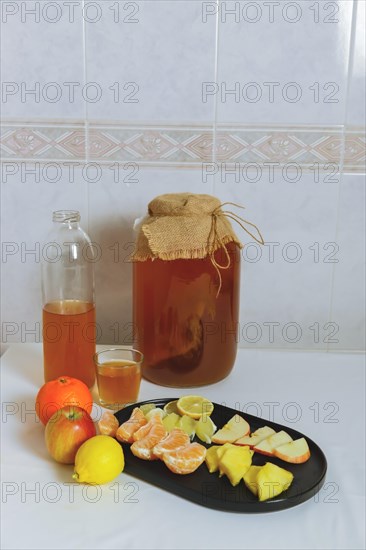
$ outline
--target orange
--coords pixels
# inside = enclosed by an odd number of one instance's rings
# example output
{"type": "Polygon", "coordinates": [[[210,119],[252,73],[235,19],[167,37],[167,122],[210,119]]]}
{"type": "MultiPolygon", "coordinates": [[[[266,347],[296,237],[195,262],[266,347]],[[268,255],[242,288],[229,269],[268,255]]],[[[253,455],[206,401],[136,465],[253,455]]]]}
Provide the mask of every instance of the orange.
{"type": "Polygon", "coordinates": [[[151,424],[150,430],[148,432],[144,437],[136,441],[132,444],[130,448],[132,453],[139,458],[146,460],[152,460],[156,458],[153,452],[153,448],[158,444],[160,440],[164,438],[167,434],[165,428],[161,422],[156,422],[151,424]]]}
{"type": "Polygon", "coordinates": [[[133,443],[133,434],[141,427],[147,423],[147,421],[142,411],[136,406],[133,410],[129,419],[120,425],[116,432],[116,437],[118,441],[125,442],[133,443]]]}
{"type": "Polygon", "coordinates": [[[153,453],[157,458],[161,458],[164,453],[174,451],[186,446],[190,443],[190,438],[188,434],[181,429],[175,427],[166,437],[159,441],[157,445],[153,449],[153,453]]]}
{"type": "Polygon", "coordinates": [[[117,431],[119,426],[118,420],[112,412],[105,411],[102,416],[98,423],[99,431],[100,435],[105,435],[115,437],[117,431]]]}
{"type": "Polygon", "coordinates": [[[67,376],[63,376],[46,383],[41,387],[37,395],[35,405],[36,414],[44,425],[46,425],[51,416],[58,410],[68,405],[78,406],[85,410],[90,414],[92,410],[93,402],[93,398],[87,386],[80,380],[67,376]]]}
{"type": "Polygon", "coordinates": [[[177,450],[163,454],[163,460],[166,465],[173,473],[182,474],[189,474],[195,471],[204,461],[206,454],[206,448],[202,445],[198,443],[190,443],[189,445],[177,450]]]}

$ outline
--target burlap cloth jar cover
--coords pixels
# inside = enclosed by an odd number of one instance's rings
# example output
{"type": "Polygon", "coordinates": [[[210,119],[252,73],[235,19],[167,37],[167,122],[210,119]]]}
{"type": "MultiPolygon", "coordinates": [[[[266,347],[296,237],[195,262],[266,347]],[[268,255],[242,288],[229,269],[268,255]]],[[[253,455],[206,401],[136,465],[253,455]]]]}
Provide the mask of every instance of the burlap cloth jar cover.
{"type": "Polygon", "coordinates": [[[234,232],[229,219],[233,219],[255,240],[261,244],[265,243],[257,227],[231,211],[223,211],[222,207],[229,204],[241,208],[241,206],[229,202],[221,203],[218,198],[205,194],[178,193],[160,195],[151,201],[148,206],[148,214],[142,221],[139,229],[135,251],[132,258],[133,261],[145,261],[149,259],[173,260],[180,259],[196,259],[210,257],[212,262],[218,273],[221,285],[220,269],[226,269],[230,264],[230,258],[228,253],[224,264],[218,263],[213,253],[221,247],[226,251],[225,245],[230,242],[234,242],[241,249],[242,244],[234,232]],[[259,238],[252,233],[244,224],[248,225],[257,231],[259,238]]]}

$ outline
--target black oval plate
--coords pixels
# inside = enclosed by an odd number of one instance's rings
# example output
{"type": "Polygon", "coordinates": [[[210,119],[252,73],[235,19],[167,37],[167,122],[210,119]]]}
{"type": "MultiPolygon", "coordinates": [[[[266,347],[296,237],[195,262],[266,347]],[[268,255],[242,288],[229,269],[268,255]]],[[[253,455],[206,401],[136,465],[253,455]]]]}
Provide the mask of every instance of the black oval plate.
{"type": "MultiPolygon", "coordinates": [[[[252,431],[266,425],[271,427],[276,431],[285,430],[294,440],[305,436],[311,452],[310,460],[302,464],[291,464],[274,457],[270,457],[254,453],[252,464],[257,465],[262,465],[269,461],[294,473],[294,479],[289,489],[273,499],[261,502],[248,490],[243,482],[233,488],[226,476],[219,478],[218,473],[209,473],[204,462],[194,473],[187,475],[180,475],[172,473],[161,460],[145,461],[136,457],[131,453],[129,444],[122,444],[125,456],[125,472],[179,496],[198,504],[218,510],[246,513],[258,513],[278,511],[295,506],[313,497],[321,488],[325,479],[327,464],[325,456],[321,449],[310,439],[297,431],[279,424],[248,414],[243,415],[238,411],[219,404],[214,403],[214,410],[211,417],[216,426],[220,428],[235,414],[241,414],[248,422],[252,431]]],[[[134,407],[147,403],[152,403],[157,407],[162,407],[170,401],[177,399],[173,398],[149,400],[131,405],[115,413],[120,424],[128,420],[134,407]]]]}

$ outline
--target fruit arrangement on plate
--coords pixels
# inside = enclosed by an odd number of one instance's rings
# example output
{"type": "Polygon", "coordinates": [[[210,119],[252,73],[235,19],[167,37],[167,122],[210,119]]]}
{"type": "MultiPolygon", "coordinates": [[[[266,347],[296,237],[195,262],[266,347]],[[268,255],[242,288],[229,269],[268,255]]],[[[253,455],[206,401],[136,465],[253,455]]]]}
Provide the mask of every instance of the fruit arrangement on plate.
{"type": "MultiPolygon", "coordinates": [[[[275,429],[278,425],[263,422],[258,427],[259,418],[241,414],[196,395],[187,395],[174,400],[160,400],[129,406],[114,414],[108,411],[104,412],[98,423],[94,423],[90,415],[93,403],[92,397],[86,385],[78,380],[65,376],[47,383],[39,390],[36,401],[36,412],[44,425],[46,446],[51,456],[60,463],[74,464],[73,480],[83,483],[102,484],[113,480],[124,470],[126,453],[128,468],[131,456],[147,466],[143,473],[149,478],[149,463],[152,470],[151,480],[155,481],[155,474],[160,474],[160,486],[170,486],[178,495],[183,493],[176,487],[188,485],[178,482],[173,485],[171,475],[177,480],[182,479],[201,479],[202,487],[207,481],[207,474],[212,479],[226,479],[236,490],[243,486],[257,499],[257,503],[270,502],[290,488],[297,476],[290,465],[300,467],[310,459],[311,453],[306,437],[292,437],[294,430],[275,429]],[[162,464],[166,474],[153,468],[155,462],[162,464]],[[258,463],[255,457],[270,458],[264,463],[258,463]],[[223,422],[217,414],[224,410],[223,422]],[[200,472],[200,478],[194,478],[196,471],[200,472]],[[228,416],[229,411],[235,413],[228,416]]],[[[324,457],[322,476],[319,481],[324,479],[326,463],[324,457]]],[[[198,497],[190,495],[191,500],[198,501],[198,497]]]]}
{"type": "Polygon", "coordinates": [[[210,416],[214,409],[214,404],[204,397],[188,395],[167,403],[163,408],[157,407],[152,403],[133,408],[131,416],[120,425],[115,416],[108,412],[104,414],[100,426],[101,432],[113,437],[124,444],[130,444],[130,451],[137,458],[148,461],[162,460],[169,470],[176,474],[190,474],[197,470],[200,465],[205,461],[210,474],[219,471],[220,476],[226,475],[232,485],[236,487],[242,480],[248,488],[261,501],[277,496],[290,486],[294,477],[292,473],[270,462],[262,466],[251,465],[254,452],[279,457],[285,462],[302,463],[310,458],[310,450],[304,437],[294,441],[291,436],[282,430],[278,432],[266,425],[250,433],[249,423],[237,413],[218,430],[210,416]],[[195,441],[191,441],[195,436],[206,444],[215,443],[209,448],[195,441]]]}

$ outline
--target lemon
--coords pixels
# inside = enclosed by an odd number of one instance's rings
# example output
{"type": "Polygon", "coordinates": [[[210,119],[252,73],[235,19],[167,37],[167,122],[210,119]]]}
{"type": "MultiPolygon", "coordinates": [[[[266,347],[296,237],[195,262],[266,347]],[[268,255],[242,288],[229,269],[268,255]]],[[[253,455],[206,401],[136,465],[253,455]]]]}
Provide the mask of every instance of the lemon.
{"type": "Polygon", "coordinates": [[[195,431],[196,434],[199,438],[202,441],[209,444],[211,443],[211,439],[217,428],[209,416],[204,415],[197,421],[195,431]]]}
{"type": "Polygon", "coordinates": [[[180,414],[188,416],[195,419],[200,419],[204,415],[208,416],[213,412],[214,406],[212,402],[205,398],[201,396],[188,395],[180,398],[177,403],[177,408],[180,414]]]}
{"type": "Polygon", "coordinates": [[[114,438],[104,435],[97,435],[89,439],[82,444],[78,450],[75,459],[75,465],[73,479],[81,483],[96,484],[103,484],[111,481],[117,477],[124,469],[124,454],[121,446],[114,438]]]}
{"type": "Polygon", "coordinates": [[[178,400],[174,400],[167,403],[164,407],[164,411],[168,414],[172,413],[179,414],[179,412],[177,408],[177,404],[178,400]]]}

